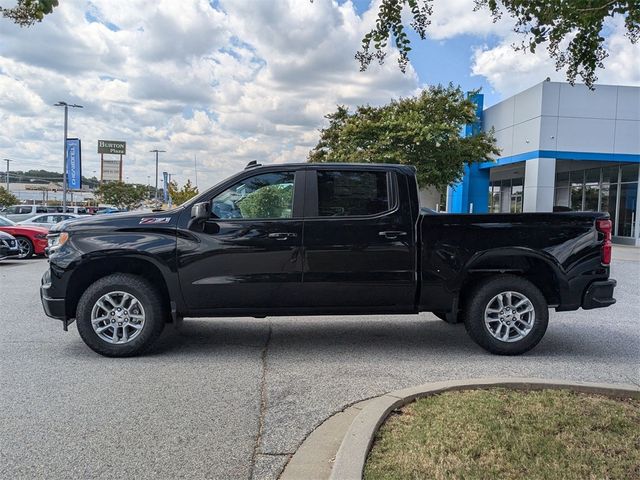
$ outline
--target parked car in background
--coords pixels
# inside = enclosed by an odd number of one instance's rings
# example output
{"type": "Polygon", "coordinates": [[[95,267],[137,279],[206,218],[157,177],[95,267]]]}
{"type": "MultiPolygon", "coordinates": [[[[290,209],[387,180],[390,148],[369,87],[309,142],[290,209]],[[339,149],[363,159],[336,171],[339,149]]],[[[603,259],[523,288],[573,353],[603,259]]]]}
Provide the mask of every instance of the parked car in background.
{"type": "Polygon", "coordinates": [[[17,241],[13,236],[7,233],[0,231],[0,260],[10,256],[18,256],[20,252],[17,241]]]}
{"type": "Polygon", "coordinates": [[[6,217],[0,216],[0,231],[7,233],[13,236],[17,241],[20,252],[17,258],[29,258],[35,255],[43,255],[47,246],[47,236],[49,229],[36,226],[19,225],[6,217]]]}
{"type": "Polygon", "coordinates": [[[48,214],[40,214],[23,221],[17,222],[18,225],[37,226],[49,229],[54,225],[60,222],[74,218],[81,217],[77,214],[67,213],[50,213],[48,214]]]}
{"type": "Polygon", "coordinates": [[[106,208],[102,208],[96,211],[95,213],[99,215],[102,214],[106,214],[119,213],[122,211],[116,208],[108,207],[106,208]]]}
{"type": "Polygon", "coordinates": [[[86,215],[91,213],[86,207],[82,206],[67,206],[64,210],[62,206],[57,206],[55,207],[46,207],[50,210],[47,211],[51,211],[59,213],[70,213],[78,215],[86,215]]]}
{"type": "Polygon", "coordinates": [[[42,205],[12,205],[14,206],[7,207],[2,213],[3,216],[15,222],[26,220],[38,214],[48,213],[47,207],[42,205]]]}

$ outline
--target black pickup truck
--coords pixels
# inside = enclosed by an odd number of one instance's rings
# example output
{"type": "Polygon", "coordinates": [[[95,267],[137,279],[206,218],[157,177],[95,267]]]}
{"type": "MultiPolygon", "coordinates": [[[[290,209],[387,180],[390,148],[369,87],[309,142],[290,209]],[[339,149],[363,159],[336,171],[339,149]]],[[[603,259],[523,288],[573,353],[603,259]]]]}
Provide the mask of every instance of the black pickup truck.
{"type": "Polygon", "coordinates": [[[249,165],[247,169],[173,210],[148,214],[114,214],[74,220],[53,228],[49,241],[50,267],[42,278],[41,297],[46,315],[62,320],[65,331],[74,318],[83,341],[96,352],[109,356],[130,356],[142,352],[159,336],[166,322],[179,322],[185,317],[363,314],[411,314],[427,311],[450,323],[463,321],[473,340],[493,354],[520,354],[534,347],[546,332],[549,307],[560,311],[605,307],[614,303],[615,280],[609,279],[611,248],[611,223],[606,213],[436,214],[420,208],[414,168],[387,164],[309,164],[249,165]]]}

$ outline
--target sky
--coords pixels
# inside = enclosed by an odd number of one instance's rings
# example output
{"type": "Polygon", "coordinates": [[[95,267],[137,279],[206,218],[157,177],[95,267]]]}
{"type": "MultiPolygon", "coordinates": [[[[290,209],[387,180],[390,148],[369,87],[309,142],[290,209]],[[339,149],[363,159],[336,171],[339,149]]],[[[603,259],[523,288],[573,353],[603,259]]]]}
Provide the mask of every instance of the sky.
{"type": "MultiPolygon", "coordinates": [[[[52,105],[60,100],[83,105],[83,109],[70,109],[69,136],[82,138],[84,176],[99,176],[98,139],[127,141],[127,154],[124,158],[124,177],[132,182],[154,184],[154,155],[148,151],[161,148],[159,171],[168,171],[179,184],[195,179],[195,165],[201,191],[243,168],[251,159],[264,163],[304,161],[319,138],[319,129],[326,125],[325,115],[335,110],[336,105],[384,104],[393,98],[417,94],[425,85],[452,82],[466,90],[481,88],[488,106],[546,79],[564,80],[564,72],[557,72],[543,48],[533,55],[514,51],[511,46],[519,41],[507,16],[494,23],[487,11],[474,12],[474,0],[433,0],[434,12],[426,41],[413,36],[411,62],[405,74],[399,72],[393,50],[384,66],[374,65],[362,73],[354,57],[364,34],[374,25],[379,0],[212,0],[61,0],[58,8],[41,23],[25,29],[0,18],[0,157],[13,159],[12,170],[44,169],[62,171],[63,157],[63,110],[52,105]]],[[[608,22],[605,40],[611,55],[598,75],[600,83],[640,85],[640,45],[631,45],[625,37],[621,20],[608,22]]],[[[12,6],[12,1],[0,0],[0,6],[12,6]]]]}

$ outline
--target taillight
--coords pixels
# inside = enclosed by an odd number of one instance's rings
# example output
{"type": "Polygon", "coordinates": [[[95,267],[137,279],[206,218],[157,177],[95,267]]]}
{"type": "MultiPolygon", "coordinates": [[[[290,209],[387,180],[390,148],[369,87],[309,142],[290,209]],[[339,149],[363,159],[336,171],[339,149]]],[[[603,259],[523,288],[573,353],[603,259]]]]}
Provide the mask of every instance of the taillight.
{"type": "Polygon", "coordinates": [[[596,219],[596,227],[598,231],[604,234],[604,239],[601,250],[601,260],[602,264],[606,265],[610,264],[611,260],[612,250],[612,224],[611,220],[607,219],[596,219]]]}

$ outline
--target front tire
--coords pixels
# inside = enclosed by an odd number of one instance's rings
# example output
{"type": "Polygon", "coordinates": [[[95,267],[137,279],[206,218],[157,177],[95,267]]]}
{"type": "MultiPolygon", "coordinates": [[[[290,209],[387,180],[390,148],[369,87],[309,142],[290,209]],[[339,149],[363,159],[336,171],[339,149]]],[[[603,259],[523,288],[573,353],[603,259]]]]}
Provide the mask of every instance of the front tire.
{"type": "Polygon", "coordinates": [[[511,275],[501,275],[489,279],[477,287],[470,295],[466,310],[465,326],[472,339],[479,345],[493,354],[506,355],[516,355],[524,353],[536,346],[545,334],[548,324],[548,305],[543,295],[536,286],[524,278],[511,275]]]}
{"type": "Polygon", "coordinates": [[[84,342],[94,351],[107,357],[127,357],[142,354],[161,334],[167,319],[167,310],[157,289],[143,278],[128,274],[113,274],[96,281],[88,287],[81,297],[76,310],[76,320],[79,333],[84,342]]]}
{"type": "Polygon", "coordinates": [[[29,238],[23,237],[16,237],[16,238],[20,252],[18,256],[19,259],[28,259],[32,257],[34,253],[34,248],[33,244],[29,238]]]}

